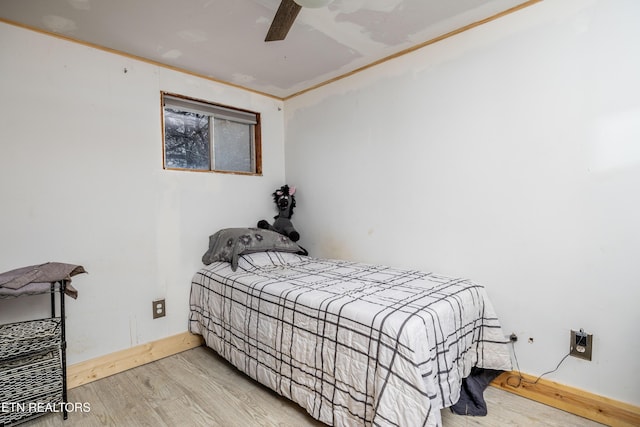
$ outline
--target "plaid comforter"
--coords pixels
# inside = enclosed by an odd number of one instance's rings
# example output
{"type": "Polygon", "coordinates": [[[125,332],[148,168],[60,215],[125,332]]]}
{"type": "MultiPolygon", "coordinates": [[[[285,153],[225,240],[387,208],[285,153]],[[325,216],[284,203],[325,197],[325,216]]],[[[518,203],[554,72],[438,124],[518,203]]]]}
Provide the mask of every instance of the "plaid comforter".
{"type": "Polygon", "coordinates": [[[203,336],[207,345],[249,376],[302,406],[315,418],[329,425],[344,426],[436,426],[441,424],[440,409],[454,404],[459,398],[462,378],[468,376],[473,366],[507,370],[511,368],[510,355],[505,337],[483,287],[468,280],[444,277],[436,274],[345,261],[320,259],[279,252],[263,252],[240,257],[238,269],[233,273],[229,263],[216,262],[197,272],[193,278],[190,301],[190,331],[203,336]]]}

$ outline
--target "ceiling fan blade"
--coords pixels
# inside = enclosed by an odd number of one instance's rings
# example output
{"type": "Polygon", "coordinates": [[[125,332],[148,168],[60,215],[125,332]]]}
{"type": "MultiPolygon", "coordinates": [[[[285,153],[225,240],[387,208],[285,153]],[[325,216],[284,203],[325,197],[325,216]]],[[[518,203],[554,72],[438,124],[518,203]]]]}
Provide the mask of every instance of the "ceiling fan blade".
{"type": "Polygon", "coordinates": [[[266,42],[280,40],[284,40],[300,10],[301,6],[296,3],[292,0],[282,0],[279,6],[275,16],[265,39],[266,42]]]}

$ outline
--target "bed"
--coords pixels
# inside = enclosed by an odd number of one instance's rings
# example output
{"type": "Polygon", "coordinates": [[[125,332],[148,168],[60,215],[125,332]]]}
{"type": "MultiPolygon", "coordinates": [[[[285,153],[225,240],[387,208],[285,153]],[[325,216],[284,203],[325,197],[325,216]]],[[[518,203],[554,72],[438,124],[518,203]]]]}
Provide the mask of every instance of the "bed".
{"type": "Polygon", "coordinates": [[[314,418],[329,425],[344,426],[441,426],[440,409],[454,405],[459,398],[462,379],[475,367],[503,370],[511,369],[510,355],[505,336],[483,286],[465,279],[447,277],[432,273],[340,260],[322,259],[300,255],[289,246],[285,252],[270,245],[268,250],[249,248],[238,239],[226,239],[216,235],[202,261],[208,264],[194,275],[191,286],[189,327],[191,332],[203,336],[207,345],[252,378],[305,408],[314,418]],[[224,255],[210,256],[222,246],[226,247],[224,255]]]}

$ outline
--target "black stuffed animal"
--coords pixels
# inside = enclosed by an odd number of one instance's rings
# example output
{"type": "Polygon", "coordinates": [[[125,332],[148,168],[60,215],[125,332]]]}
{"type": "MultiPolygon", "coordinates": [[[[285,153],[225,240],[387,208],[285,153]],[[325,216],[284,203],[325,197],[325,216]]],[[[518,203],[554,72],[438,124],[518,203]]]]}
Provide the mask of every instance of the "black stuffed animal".
{"type": "Polygon", "coordinates": [[[279,214],[274,217],[275,220],[272,226],[267,220],[260,220],[257,224],[258,228],[275,231],[288,237],[295,242],[299,240],[300,236],[298,232],[295,229],[290,219],[293,214],[293,209],[296,205],[294,194],[296,190],[295,187],[289,187],[288,185],[284,185],[279,189],[278,189],[272,194],[275,203],[278,209],[279,214]]]}

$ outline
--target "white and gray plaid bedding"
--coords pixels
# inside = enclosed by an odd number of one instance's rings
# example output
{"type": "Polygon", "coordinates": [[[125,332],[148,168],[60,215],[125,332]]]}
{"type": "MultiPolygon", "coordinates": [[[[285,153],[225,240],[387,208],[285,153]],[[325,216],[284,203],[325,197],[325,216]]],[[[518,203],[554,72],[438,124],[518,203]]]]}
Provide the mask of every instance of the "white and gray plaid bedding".
{"type": "Polygon", "coordinates": [[[468,280],[449,278],[434,274],[345,261],[321,259],[277,252],[263,252],[240,256],[238,271],[232,272],[230,263],[216,262],[197,272],[193,278],[190,301],[190,332],[203,335],[207,345],[251,377],[304,407],[313,417],[329,425],[344,426],[436,426],[441,424],[440,409],[452,405],[459,399],[461,379],[468,376],[473,366],[495,369],[511,369],[510,353],[499,322],[483,287],[468,280]]]}

